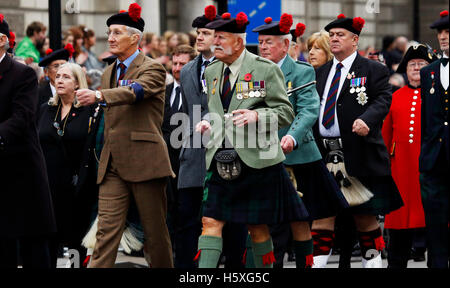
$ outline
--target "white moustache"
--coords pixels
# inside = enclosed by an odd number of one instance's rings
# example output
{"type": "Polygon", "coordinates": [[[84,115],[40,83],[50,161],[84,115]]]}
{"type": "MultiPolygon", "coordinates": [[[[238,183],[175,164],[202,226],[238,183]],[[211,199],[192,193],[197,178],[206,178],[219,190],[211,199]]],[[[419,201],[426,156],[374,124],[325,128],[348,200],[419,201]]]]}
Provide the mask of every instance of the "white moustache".
{"type": "Polygon", "coordinates": [[[232,51],[231,48],[226,49],[222,46],[220,46],[212,45],[210,48],[212,53],[214,53],[216,49],[222,50],[226,55],[232,55],[232,51]]]}

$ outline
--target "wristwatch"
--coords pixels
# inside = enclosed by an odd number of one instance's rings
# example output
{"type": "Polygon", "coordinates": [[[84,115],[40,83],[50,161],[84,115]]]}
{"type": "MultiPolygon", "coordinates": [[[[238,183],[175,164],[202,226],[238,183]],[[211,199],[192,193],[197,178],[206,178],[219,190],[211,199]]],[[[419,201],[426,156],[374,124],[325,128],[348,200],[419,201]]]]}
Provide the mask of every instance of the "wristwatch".
{"type": "Polygon", "coordinates": [[[102,97],[102,93],[101,92],[97,90],[96,92],[95,90],[95,95],[97,103],[98,102],[100,102],[102,97]]]}

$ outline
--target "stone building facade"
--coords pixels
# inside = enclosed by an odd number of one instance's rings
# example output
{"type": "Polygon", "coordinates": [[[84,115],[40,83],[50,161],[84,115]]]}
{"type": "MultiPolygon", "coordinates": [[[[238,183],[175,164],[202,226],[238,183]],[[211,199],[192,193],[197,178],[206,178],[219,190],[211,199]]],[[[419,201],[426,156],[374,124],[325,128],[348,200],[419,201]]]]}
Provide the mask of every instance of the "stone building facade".
{"type": "MultiPolygon", "coordinates": [[[[307,26],[306,37],[312,33],[321,29],[340,13],[353,17],[360,16],[366,20],[366,25],[361,37],[360,44],[362,49],[370,45],[380,48],[383,35],[404,35],[410,39],[414,39],[414,15],[418,15],[419,31],[420,39],[415,39],[429,44],[433,47],[438,47],[435,33],[428,28],[429,24],[435,19],[441,10],[448,9],[449,0],[282,0],[282,12],[287,12],[294,15],[294,22],[304,22],[307,26]],[[418,4],[419,13],[414,14],[414,2],[418,4]]],[[[138,2],[143,8],[143,17],[146,22],[146,31],[162,34],[166,30],[187,31],[191,30],[192,19],[202,13],[205,6],[216,2],[212,0],[69,0],[61,0],[62,16],[62,30],[66,29],[73,25],[83,24],[95,30],[98,40],[96,52],[100,52],[106,50],[106,20],[110,15],[128,7],[131,2],[138,2]]],[[[48,0],[0,0],[0,13],[4,14],[17,34],[19,41],[24,35],[27,24],[36,20],[48,25],[48,0]]],[[[276,15],[269,15],[277,19],[276,15]]]]}

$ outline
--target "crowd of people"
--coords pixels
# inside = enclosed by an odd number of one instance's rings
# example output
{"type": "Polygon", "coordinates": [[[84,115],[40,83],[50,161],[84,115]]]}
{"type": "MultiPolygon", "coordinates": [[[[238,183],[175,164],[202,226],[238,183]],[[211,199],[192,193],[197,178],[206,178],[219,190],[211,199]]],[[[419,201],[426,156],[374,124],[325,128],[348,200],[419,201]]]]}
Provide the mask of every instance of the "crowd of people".
{"type": "Polygon", "coordinates": [[[99,55],[94,54],[95,32],[82,24],[63,31],[61,49],[51,50],[43,23],[33,22],[27,27],[26,36],[17,46],[4,16],[0,14],[0,163],[0,188],[7,199],[0,204],[0,222],[5,228],[0,233],[0,253],[4,267],[55,267],[65,248],[77,250],[86,268],[113,267],[121,245],[128,254],[143,255],[151,268],[215,268],[223,261],[226,268],[282,268],[286,254],[300,268],[324,268],[333,252],[339,251],[339,268],[350,268],[350,258],[358,248],[365,268],[382,268],[382,257],[387,256],[388,268],[407,268],[409,258],[424,262],[427,250],[427,267],[448,268],[448,210],[450,141],[448,123],[448,42],[449,20],[448,11],[442,11],[430,28],[436,31],[440,46],[434,48],[403,37],[385,36],[382,49],[359,47],[359,35],[363,32],[365,19],[340,15],[320,31],[304,36],[307,25],[293,22],[292,15],[284,13],[277,22],[270,17],[252,31],[247,31],[248,19],[246,13],[217,15],[215,6],[209,6],[193,21],[191,33],[168,31],[161,36],[145,32],[140,6],[133,2],[127,10],[111,16],[106,22],[109,50],[99,55]],[[246,33],[258,33],[258,56],[246,49],[246,33]]]}

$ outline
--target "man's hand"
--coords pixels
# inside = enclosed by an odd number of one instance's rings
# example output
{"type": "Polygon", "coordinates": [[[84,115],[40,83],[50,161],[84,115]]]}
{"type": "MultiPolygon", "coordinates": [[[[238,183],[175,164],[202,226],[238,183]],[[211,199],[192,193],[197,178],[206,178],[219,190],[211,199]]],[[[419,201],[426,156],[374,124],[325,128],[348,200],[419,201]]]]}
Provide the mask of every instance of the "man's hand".
{"type": "Polygon", "coordinates": [[[353,132],[360,136],[367,136],[370,130],[370,129],[363,120],[359,119],[356,119],[352,127],[352,132],[353,132]]]}
{"type": "Polygon", "coordinates": [[[95,91],[94,91],[87,89],[81,89],[76,91],[76,96],[78,100],[79,103],[83,106],[88,106],[93,104],[96,103],[96,98],[95,91]]]}
{"type": "Polygon", "coordinates": [[[234,124],[238,127],[242,127],[251,123],[256,123],[258,120],[258,113],[255,111],[250,110],[246,109],[239,109],[232,112],[233,116],[234,114],[233,120],[232,118],[234,124]]]}
{"type": "Polygon", "coordinates": [[[282,138],[280,144],[282,149],[284,153],[284,154],[288,154],[292,152],[294,148],[294,141],[292,137],[287,135],[283,137],[282,138]]]}
{"type": "Polygon", "coordinates": [[[196,127],[196,132],[199,133],[204,134],[206,132],[211,130],[211,125],[208,121],[204,120],[203,120],[197,124],[196,127]]]}

